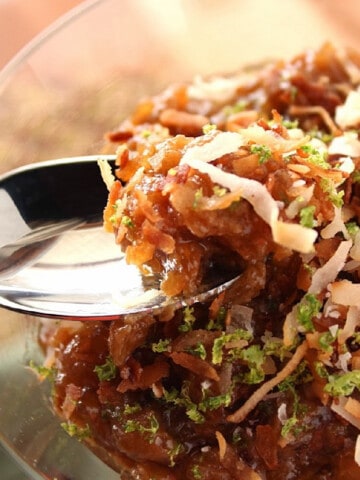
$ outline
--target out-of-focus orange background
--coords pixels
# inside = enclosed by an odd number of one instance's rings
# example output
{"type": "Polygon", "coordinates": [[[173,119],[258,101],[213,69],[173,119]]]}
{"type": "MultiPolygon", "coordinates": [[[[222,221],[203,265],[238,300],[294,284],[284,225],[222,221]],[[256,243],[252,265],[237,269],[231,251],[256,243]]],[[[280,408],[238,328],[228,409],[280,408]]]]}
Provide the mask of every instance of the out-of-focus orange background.
{"type": "MultiPolygon", "coordinates": [[[[249,54],[253,53],[255,58],[265,58],[271,56],[286,55],[290,52],[298,53],[308,46],[317,47],[322,40],[328,40],[348,46],[353,46],[360,49],[360,12],[358,0],[279,0],[190,0],[140,0],[133,0],[132,9],[157,8],[161,14],[161,1],[168,11],[173,7],[175,12],[180,3],[194,10],[194,17],[197,11],[215,10],[215,5],[219,3],[228,4],[228,10],[236,11],[239,30],[248,40],[244,46],[249,54]],[[281,45],[282,52],[274,52],[274,46],[281,45]]],[[[4,66],[26,43],[59,17],[80,4],[84,0],[0,0],[0,69],[4,66]]],[[[201,18],[196,18],[197,27],[201,30],[201,18]]],[[[159,27],[164,19],[159,14],[159,27]]],[[[139,10],[139,18],[147,13],[139,10]]]]}
{"type": "Polygon", "coordinates": [[[29,41],[41,31],[59,17],[82,2],[82,0],[0,0],[0,68],[5,64],[29,41]]]}

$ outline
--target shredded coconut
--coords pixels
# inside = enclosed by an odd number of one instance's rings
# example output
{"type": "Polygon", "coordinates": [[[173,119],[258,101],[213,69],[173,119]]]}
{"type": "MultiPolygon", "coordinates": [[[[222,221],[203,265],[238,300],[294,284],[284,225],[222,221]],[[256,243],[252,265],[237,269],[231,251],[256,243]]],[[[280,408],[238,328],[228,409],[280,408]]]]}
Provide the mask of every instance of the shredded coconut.
{"type": "Polygon", "coordinates": [[[329,287],[333,302],[341,305],[350,306],[360,307],[360,284],[355,284],[348,280],[341,280],[333,283],[329,287]]]}
{"type": "Polygon", "coordinates": [[[277,413],[278,418],[281,424],[284,425],[288,418],[286,409],[286,405],[287,404],[283,403],[279,406],[277,413]]]}
{"type": "Polygon", "coordinates": [[[333,411],[339,415],[347,421],[356,427],[360,430],[360,419],[357,418],[346,410],[345,406],[349,398],[341,396],[336,399],[336,401],[333,401],[330,407],[333,411]]]}
{"type": "MultiPolygon", "coordinates": [[[[335,280],[337,275],[343,267],[346,261],[349,250],[352,244],[352,240],[347,240],[342,242],[341,242],[334,254],[326,263],[315,272],[312,278],[311,284],[308,292],[313,294],[317,294],[326,288],[329,284],[335,280]]],[[[339,303],[334,298],[333,299],[334,303],[339,303]]]]}
{"type": "Polygon", "coordinates": [[[110,191],[112,186],[115,181],[115,178],[112,172],[111,166],[110,165],[108,161],[100,157],[97,162],[100,170],[101,176],[106,186],[108,191],[110,191]]]}
{"type": "Polygon", "coordinates": [[[278,204],[267,190],[266,186],[255,180],[241,177],[224,171],[219,168],[204,161],[196,159],[192,157],[187,157],[184,162],[193,168],[209,175],[212,181],[234,192],[239,191],[242,198],[246,199],[253,207],[256,213],[271,227],[274,241],[281,245],[302,253],[312,252],[314,243],[317,237],[317,232],[312,229],[304,227],[298,224],[286,223],[279,220],[279,208],[278,204]]]}
{"type": "Polygon", "coordinates": [[[211,135],[208,141],[204,142],[202,137],[202,143],[197,139],[193,142],[189,144],[179,164],[188,164],[190,165],[193,160],[205,162],[211,162],[227,154],[235,152],[243,145],[244,141],[241,135],[235,132],[215,132],[215,134],[211,135]]]}
{"type": "Polygon", "coordinates": [[[357,134],[353,132],[344,132],[344,134],[333,138],[329,146],[328,151],[329,155],[335,154],[347,156],[351,157],[355,157],[360,156],[360,142],[357,137],[357,134]]]}
{"type": "Polygon", "coordinates": [[[353,260],[360,261],[360,231],[355,235],[354,242],[354,243],[350,251],[350,256],[353,260]]]}
{"type": "Polygon", "coordinates": [[[251,412],[264,397],[268,393],[277,385],[291,374],[301,362],[308,349],[308,345],[305,340],[297,349],[294,354],[282,370],[281,370],[272,378],[260,386],[246,401],[237,411],[227,417],[227,421],[235,423],[239,423],[245,419],[247,415],[251,412]]]}
{"type": "Polygon", "coordinates": [[[344,222],[342,218],[342,209],[338,207],[334,206],[334,218],[326,227],[321,230],[321,236],[326,239],[333,238],[337,233],[341,232],[347,240],[349,239],[349,235],[344,222]]]}
{"type": "Polygon", "coordinates": [[[358,126],[360,122],[360,90],[352,90],[348,95],[344,104],[336,108],[335,115],[335,121],[340,127],[344,129],[358,126]]]}
{"type": "Polygon", "coordinates": [[[190,98],[201,100],[212,100],[216,102],[225,102],[229,100],[233,97],[240,82],[237,78],[233,78],[215,77],[209,80],[205,80],[200,76],[196,76],[193,81],[192,85],[188,86],[188,94],[190,98]]]}
{"type": "Polygon", "coordinates": [[[340,345],[344,344],[347,339],[355,332],[356,327],[360,326],[360,309],[355,306],[351,306],[348,310],[344,327],[340,331],[338,335],[338,341],[340,345]]]}
{"type": "Polygon", "coordinates": [[[358,466],[359,465],[360,467],[360,433],[357,437],[356,443],[355,446],[355,452],[354,459],[358,466]]]}

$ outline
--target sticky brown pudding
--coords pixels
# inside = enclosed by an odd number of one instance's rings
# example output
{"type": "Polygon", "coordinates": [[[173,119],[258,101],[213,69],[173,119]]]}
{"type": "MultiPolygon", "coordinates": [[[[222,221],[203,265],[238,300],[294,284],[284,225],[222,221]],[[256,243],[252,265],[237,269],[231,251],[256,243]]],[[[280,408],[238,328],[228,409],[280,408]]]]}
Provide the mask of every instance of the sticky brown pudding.
{"type": "Polygon", "coordinates": [[[127,472],[121,478],[185,480],[261,480],[358,479],[360,475],[360,240],[359,219],[360,139],[360,57],[353,52],[339,53],[329,44],[316,51],[308,51],[291,60],[267,65],[259,71],[174,85],[156,97],[140,101],[132,116],[106,137],[117,149],[116,178],[105,174],[110,191],[104,216],[106,228],[112,233],[131,264],[162,277],[161,289],[169,296],[194,293],[207,270],[231,269],[241,275],[235,284],[212,301],[161,314],[125,317],[113,322],[60,325],[47,340],[47,364],[54,374],[54,406],[69,433],[81,437],[108,463],[127,472]]]}

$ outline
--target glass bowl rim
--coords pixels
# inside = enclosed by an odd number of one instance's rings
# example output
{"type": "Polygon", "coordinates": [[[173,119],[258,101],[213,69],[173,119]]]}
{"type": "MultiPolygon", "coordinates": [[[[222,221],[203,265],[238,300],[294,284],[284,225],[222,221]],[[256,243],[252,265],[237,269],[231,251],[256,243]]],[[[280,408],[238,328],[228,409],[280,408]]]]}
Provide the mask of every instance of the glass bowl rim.
{"type": "Polygon", "coordinates": [[[38,33],[21,48],[0,70],[0,91],[11,79],[17,71],[31,56],[35,52],[52,37],[64,28],[81,17],[85,13],[107,0],[83,0],[82,2],[75,6],[55,20],[38,33]]]}

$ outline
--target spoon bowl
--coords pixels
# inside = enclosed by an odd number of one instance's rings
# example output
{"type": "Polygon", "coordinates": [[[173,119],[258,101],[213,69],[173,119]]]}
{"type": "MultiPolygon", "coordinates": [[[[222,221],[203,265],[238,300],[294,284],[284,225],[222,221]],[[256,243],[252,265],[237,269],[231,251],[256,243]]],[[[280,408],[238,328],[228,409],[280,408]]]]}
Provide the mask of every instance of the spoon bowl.
{"type": "Polygon", "coordinates": [[[169,306],[177,308],[207,299],[219,293],[233,283],[234,279],[220,273],[205,281],[198,293],[190,298],[168,298],[159,290],[160,278],[155,276],[143,276],[137,267],[127,264],[112,235],[104,231],[102,223],[102,213],[107,200],[107,189],[101,177],[97,163],[99,159],[104,159],[113,164],[115,155],[98,155],[60,159],[37,163],[16,169],[0,177],[0,305],[6,308],[28,314],[62,319],[109,320],[125,315],[149,312],[157,313],[169,306]]]}

